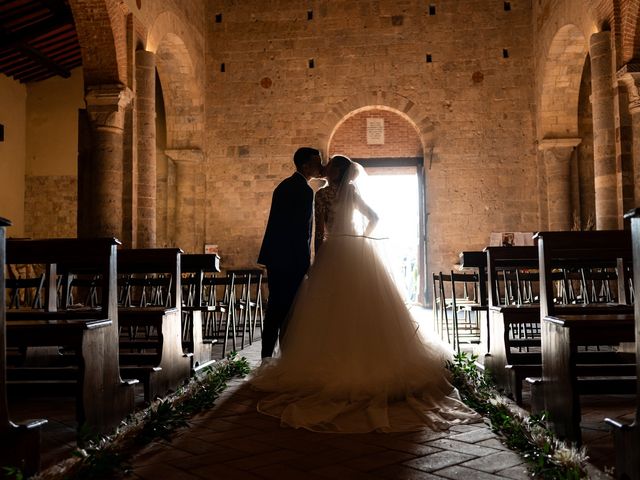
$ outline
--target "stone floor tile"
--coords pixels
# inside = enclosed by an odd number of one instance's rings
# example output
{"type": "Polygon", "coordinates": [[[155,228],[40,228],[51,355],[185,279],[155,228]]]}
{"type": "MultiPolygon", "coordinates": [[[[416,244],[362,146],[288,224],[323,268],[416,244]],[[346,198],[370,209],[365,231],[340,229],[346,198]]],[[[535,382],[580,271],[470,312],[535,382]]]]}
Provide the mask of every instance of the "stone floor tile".
{"type": "Polygon", "coordinates": [[[387,465],[400,463],[401,462],[415,458],[415,456],[404,452],[389,450],[363,456],[341,463],[346,467],[361,471],[370,471],[387,465]]]}
{"type": "MultiPolygon", "coordinates": [[[[258,480],[264,478],[250,472],[232,467],[222,464],[213,464],[208,466],[202,466],[197,469],[191,471],[190,473],[198,476],[198,478],[209,480],[215,479],[234,480],[258,480]]],[[[160,476],[153,480],[167,479],[169,477],[164,477],[160,476]]]]}
{"type": "Polygon", "coordinates": [[[340,449],[328,449],[316,455],[310,454],[304,455],[291,461],[291,465],[296,468],[305,471],[310,471],[337,464],[357,458],[362,455],[358,453],[340,449]]]}
{"type": "Polygon", "coordinates": [[[401,465],[392,465],[379,469],[370,472],[379,477],[391,480],[437,480],[443,478],[433,474],[423,471],[401,465]]]}
{"type": "Polygon", "coordinates": [[[321,442],[333,448],[345,450],[362,455],[385,451],[383,447],[366,443],[359,441],[358,435],[341,435],[337,434],[326,438],[326,440],[322,440],[321,442]]]}
{"type": "Polygon", "coordinates": [[[227,462],[224,464],[234,468],[246,470],[251,470],[270,465],[290,461],[300,457],[299,453],[286,450],[278,450],[274,451],[263,453],[227,462]]]}
{"type": "Polygon", "coordinates": [[[447,450],[463,453],[475,456],[477,457],[489,455],[497,451],[492,448],[486,447],[448,439],[438,439],[425,445],[447,450]]]}
{"type": "Polygon", "coordinates": [[[484,480],[504,480],[504,478],[493,474],[476,470],[462,466],[458,465],[436,471],[436,475],[446,478],[457,480],[463,479],[484,480]]]}
{"type": "Polygon", "coordinates": [[[218,443],[218,445],[231,449],[252,454],[259,454],[282,449],[268,442],[261,442],[253,440],[251,437],[239,438],[227,439],[218,443]]]}
{"type": "Polygon", "coordinates": [[[147,465],[135,469],[135,475],[139,478],[146,480],[171,479],[172,480],[194,480],[203,478],[193,473],[184,471],[184,470],[168,464],[158,463],[147,465]]]}
{"type": "Polygon", "coordinates": [[[133,465],[144,465],[168,462],[177,459],[182,459],[194,456],[193,455],[183,450],[177,449],[165,442],[156,442],[144,447],[133,457],[130,463],[133,465]]]}
{"type": "Polygon", "coordinates": [[[506,469],[524,463],[522,457],[513,452],[505,451],[501,451],[490,455],[485,456],[463,463],[462,466],[491,473],[506,469]]]}
{"type": "Polygon", "coordinates": [[[508,478],[514,480],[529,480],[531,477],[527,462],[522,464],[518,465],[496,472],[497,475],[508,478]]]}
{"type": "Polygon", "coordinates": [[[480,428],[488,428],[486,424],[483,422],[476,422],[478,423],[470,424],[465,424],[455,425],[451,426],[450,431],[461,432],[466,432],[474,430],[480,428]]]}
{"type": "Polygon", "coordinates": [[[230,449],[219,446],[216,445],[214,449],[204,454],[178,458],[167,462],[174,466],[188,470],[193,470],[208,466],[214,466],[229,461],[247,457],[251,455],[250,453],[230,449]]]}
{"type": "Polygon", "coordinates": [[[476,445],[495,449],[500,450],[505,450],[510,451],[510,449],[499,440],[499,437],[495,437],[497,438],[493,438],[479,442],[476,443],[476,445]]]}
{"type": "Polygon", "coordinates": [[[376,477],[368,473],[356,470],[340,465],[335,465],[331,466],[327,466],[310,472],[318,476],[330,479],[351,480],[371,480],[376,477]]]}
{"type": "Polygon", "coordinates": [[[496,439],[497,435],[492,431],[484,428],[480,428],[450,436],[449,438],[452,440],[456,440],[471,443],[477,444],[479,442],[490,439],[496,439]]]}
{"type": "Polygon", "coordinates": [[[326,477],[307,471],[300,470],[285,464],[276,464],[257,469],[252,471],[252,473],[258,475],[262,478],[276,480],[326,480],[326,477]]]}
{"type": "Polygon", "coordinates": [[[417,432],[413,432],[401,435],[399,438],[417,443],[426,443],[438,439],[442,438],[446,438],[452,433],[449,431],[432,431],[427,429],[417,432]]]}
{"type": "Polygon", "coordinates": [[[427,446],[422,444],[404,440],[399,438],[390,437],[385,435],[378,435],[365,441],[365,442],[388,449],[405,452],[417,456],[423,456],[441,450],[434,447],[427,446]]]}
{"type": "Polygon", "coordinates": [[[474,458],[474,456],[465,453],[450,451],[442,451],[404,462],[403,465],[423,471],[431,472],[453,465],[465,462],[474,458]]]}
{"type": "Polygon", "coordinates": [[[235,438],[242,438],[249,437],[261,431],[253,428],[246,427],[236,426],[236,428],[221,432],[216,432],[214,431],[208,434],[203,434],[198,437],[202,440],[211,443],[217,443],[221,442],[235,438]]]}

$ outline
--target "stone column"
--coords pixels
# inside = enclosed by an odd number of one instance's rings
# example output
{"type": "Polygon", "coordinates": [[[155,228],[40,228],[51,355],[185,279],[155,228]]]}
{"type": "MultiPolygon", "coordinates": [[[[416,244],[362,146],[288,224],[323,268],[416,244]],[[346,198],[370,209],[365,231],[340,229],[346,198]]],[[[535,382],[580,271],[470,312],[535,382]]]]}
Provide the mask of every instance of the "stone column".
{"type": "Polygon", "coordinates": [[[90,164],[91,175],[84,178],[90,184],[87,191],[91,192],[92,200],[86,204],[79,205],[79,208],[87,208],[91,210],[81,217],[89,220],[90,225],[78,225],[79,236],[112,236],[121,237],[122,229],[123,135],[125,110],[133,98],[131,90],[120,84],[87,86],[85,99],[92,128],[92,148],[90,164]]]}
{"type": "Polygon", "coordinates": [[[136,104],[137,128],[137,248],[152,248],[156,246],[156,126],[155,97],[155,54],[144,50],[137,50],[135,54],[136,62],[136,104]]]}
{"type": "Polygon", "coordinates": [[[571,160],[575,147],[581,142],[581,138],[564,138],[560,139],[544,139],[538,145],[543,154],[545,164],[547,183],[547,197],[549,229],[553,231],[563,231],[570,230],[572,225],[571,190],[571,160]]]}
{"type": "Polygon", "coordinates": [[[632,151],[633,165],[634,203],[636,207],[640,205],[640,65],[631,66],[627,65],[618,72],[618,79],[626,86],[629,102],[629,110],[632,120],[632,151]]]}
{"type": "Polygon", "coordinates": [[[199,250],[198,245],[196,245],[196,194],[197,176],[198,168],[203,160],[203,152],[199,149],[171,149],[164,152],[176,164],[176,204],[175,229],[175,238],[176,246],[189,253],[193,253],[199,250]]]}
{"type": "Polygon", "coordinates": [[[596,229],[600,230],[609,229],[617,229],[621,221],[617,206],[616,150],[613,87],[611,32],[605,31],[593,34],[590,39],[589,51],[591,64],[592,93],[591,97],[593,114],[594,154],[595,206],[596,214],[596,229]]]}

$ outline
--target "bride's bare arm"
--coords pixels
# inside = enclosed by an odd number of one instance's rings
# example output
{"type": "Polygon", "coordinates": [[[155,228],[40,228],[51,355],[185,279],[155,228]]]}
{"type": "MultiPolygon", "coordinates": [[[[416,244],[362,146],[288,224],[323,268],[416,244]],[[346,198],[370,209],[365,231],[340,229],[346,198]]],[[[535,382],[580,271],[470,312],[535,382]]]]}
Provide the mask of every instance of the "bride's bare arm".
{"type": "Polygon", "coordinates": [[[375,211],[364,201],[360,195],[356,191],[355,196],[355,200],[357,209],[366,217],[368,221],[367,226],[364,232],[364,236],[370,236],[375,229],[379,220],[379,217],[375,211]]]}

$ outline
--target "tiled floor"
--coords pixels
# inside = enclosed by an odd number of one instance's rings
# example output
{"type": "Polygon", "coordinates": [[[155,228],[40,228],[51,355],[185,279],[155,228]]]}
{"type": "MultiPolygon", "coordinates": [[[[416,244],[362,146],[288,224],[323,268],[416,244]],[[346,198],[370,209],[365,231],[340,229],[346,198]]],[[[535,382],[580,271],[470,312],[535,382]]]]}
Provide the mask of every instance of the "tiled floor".
{"type": "MultiPolygon", "coordinates": [[[[524,460],[504,447],[485,423],[453,427],[449,432],[435,432],[427,430],[418,433],[370,434],[326,434],[281,427],[277,419],[257,413],[255,405],[260,394],[254,391],[242,380],[234,380],[213,409],[193,419],[191,428],[182,430],[171,443],[157,442],[146,447],[134,457],[132,478],[151,479],[161,478],[194,479],[212,478],[239,479],[275,478],[284,479],[427,479],[443,478],[456,479],[466,477],[477,479],[527,479],[524,460]]],[[[259,362],[259,344],[241,352],[255,365],[259,362]]]]}
{"type": "MultiPolygon", "coordinates": [[[[255,406],[259,394],[251,390],[244,380],[233,380],[212,409],[191,419],[190,426],[177,432],[172,442],[158,441],[147,446],[132,458],[133,473],[128,477],[134,479],[255,479],[259,478],[300,479],[338,478],[343,479],[460,479],[528,479],[524,462],[519,456],[507,450],[485,424],[453,427],[449,432],[431,432],[380,434],[326,434],[281,427],[276,419],[257,413],[255,406]]],[[[43,467],[65,458],[74,447],[73,403],[59,398],[12,402],[13,419],[39,416],[50,418],[43,436],[43,467]]],[[[610,433],[602,421],[604,417],[630,418],[635,398],[615,396],[588,399],[583,406],[583,433],[592,462],[600,468],[613,463],[613,447],[610,433]]],[[[240,351],[254,366],[259,362],[260,343],[240,351]]],[[[429,312],[417,310],[416,317],[426,322],[429,312]]],[[[594,471],[593,478],[601,476],[594,471]]]]}

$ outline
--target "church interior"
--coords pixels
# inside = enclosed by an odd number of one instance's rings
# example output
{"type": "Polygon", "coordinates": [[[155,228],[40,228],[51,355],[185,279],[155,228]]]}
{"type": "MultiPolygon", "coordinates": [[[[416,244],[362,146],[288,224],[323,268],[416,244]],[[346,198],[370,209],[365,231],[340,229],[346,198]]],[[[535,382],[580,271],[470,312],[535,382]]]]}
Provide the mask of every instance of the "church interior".
{"type": "MultiPolygon", "coordinates": [[[[51,0],[4,0],[0,6],[0,282],[5,285],[0,303],[0,468],[49,479],[79,445],[82,426],[106,435],[130,415],[218,365],[234,350],[258,366],[261,334],[269,299],[267,271],[257,261],[275,186],[294,172],[293,155],[303,145],[320,150],[324,165],[335,154],[346,155],[369,173],[377,212],[389,221],[389,268],[421,329],[473,359],[515,408],[527,415],[545,413],[550,431],[569,444],[587,448],[589,478],[640,479],[640,416],[637,337],[640,325],[640,209],[640,19],[640,3],[633,0],[51,0]]],[[[529,479],[528,461],[505,446],[487,424],[457,426],[448,432],[321,434],[287,428],[255,411],[256,394],[234,379],[211,410],[197,417],[170,442],[150,443],[132,456],[133,470],[121,478],[346,478],[431,479],[436,478],[529,479]]],[[[309,185],[317,192],[325,183],[312,178],[309,185]]]]}

